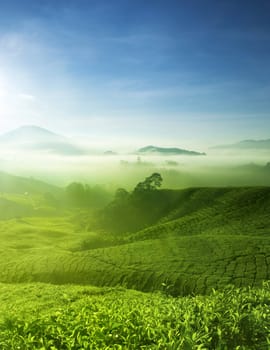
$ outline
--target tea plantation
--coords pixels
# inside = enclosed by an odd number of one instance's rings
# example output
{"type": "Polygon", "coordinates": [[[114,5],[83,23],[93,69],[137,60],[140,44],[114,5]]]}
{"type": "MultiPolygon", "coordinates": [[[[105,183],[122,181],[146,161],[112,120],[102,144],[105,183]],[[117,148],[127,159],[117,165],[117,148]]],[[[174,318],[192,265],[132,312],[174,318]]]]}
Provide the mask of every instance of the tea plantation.
{"type": "Polygon", "coordinates": [[[270,270],[270,188],[266,187],[238,188],[196,188],[178,191],[168,190],[159,190],[146,196],[127,199],[123,202],[115,201],[102,210],[89,212],[86,208],[63,206],[56,208],[45,200],[42,194],[25,195],[17,193],[2,193],[0,197],[0,253],[0,349],[183,349],[270,349],[270,292],[269,288],[270,270]],[[118,225],[122,210],[123,223],[118,225]]]}
{"type": "Polygon", "coordinates": [[[256,350],[270,349],[270,291],[269,284],[265,284],[261,289],[245,288],[241,289],[229,287],[219,292],[214,291],[208,296],[199,296],[175,298],[169,297],[162,293],[146,294],[132,290],[75,286],[58,286],[37,283],[16,285],[0,284],[0,346],[2,350],[17,349],[31,350],[36,349],[73,349],[128,349],[132,350],[147,349],[179,350],[184,349],[242,349],[256,350]]]}
{"type": "Polygon", "coordinates": [[[229,283],[238,287],[249,286],[259,286],[264,281],[270,279],[270,192],[269,188],[244,188],[210,189],[205,188],[171,192],[174,199],[174,206],[170,205],[170,210],[153,225],[136,232],[124,232],[114,233],[98,231],[94,234],[80,224],[80,216],[76,216],[68,210],[62,212],[61,216],[50,215],[40,206],[38,210],[38,216],[13,218],[0,221],[1,250],[0,261],[0,282],[37,282],[90,284],[98,286],[115,286],[119,285],[143,291],[152,291],[159,290],[162,283],[169,284],[172,296],[209,293],[212,288],[221,289],[229,283]]]}

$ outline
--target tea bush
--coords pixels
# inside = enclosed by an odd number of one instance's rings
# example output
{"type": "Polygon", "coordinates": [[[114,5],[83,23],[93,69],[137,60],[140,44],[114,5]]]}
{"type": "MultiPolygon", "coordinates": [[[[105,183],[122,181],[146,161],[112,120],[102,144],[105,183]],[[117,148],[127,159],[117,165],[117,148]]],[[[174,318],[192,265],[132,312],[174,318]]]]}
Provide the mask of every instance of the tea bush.
{"type": "MultiPolygon", "coordinates": [[[[58,286],[42,287],[46,294],[46,289],[50,288],[50,293],[55,293],[54,307],[37,313],[23,311],[19,313],[6,312],[5,317],[1,317],[1,326],[0,348],[4,350],[17,349],[69,350],[88,349],[135,349],[159,349],[168,350],[209,349],[231,350],[236,349],[265,350],[270,348],[270,284],[265,283],[261,289],[249,288],[238,288],[231,286],[226,287],[222,292],[213,290],[210,296],[192,296],[177,298],[173,298],[162,293],[145,294],[137,291],[120,289],[97,289],[93,292],[89,287],[71,287],[67,286],[57,291],[58,286]],[[58,301],[58,307],[55,306],[58,301]]],[[[32,293],[35,293],[35,287],[32,287],[32,293]]]]}

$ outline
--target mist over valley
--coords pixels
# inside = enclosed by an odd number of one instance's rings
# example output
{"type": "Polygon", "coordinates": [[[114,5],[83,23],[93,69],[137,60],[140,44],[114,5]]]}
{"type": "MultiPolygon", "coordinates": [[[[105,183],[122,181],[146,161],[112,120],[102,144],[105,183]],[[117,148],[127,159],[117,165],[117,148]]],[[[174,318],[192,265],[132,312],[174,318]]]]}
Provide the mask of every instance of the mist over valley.
{"type": "Polygon", "coordinates": [[[0,136],[0,160],[1,170],[19,175],[38,178],[62,186],[74,181],[81,181],[92,184],[101,184],[114,189],[124,186],[129,188],[142,178],[155,171],[163,173],[165,187],[172,188],[182,188],[194,186],[232,186],[269,185],[269,153],[267,148],[252,148],[236,150],[213,149],[209,148],[206,153],[174,147],[148,146],[124,151],[122,146],[118,149],[115,144],[112,150],[100,147],[93,148],[90,144],[80,144],[80,140],[66,137],[36,126],[23,126],[0,136]]]}

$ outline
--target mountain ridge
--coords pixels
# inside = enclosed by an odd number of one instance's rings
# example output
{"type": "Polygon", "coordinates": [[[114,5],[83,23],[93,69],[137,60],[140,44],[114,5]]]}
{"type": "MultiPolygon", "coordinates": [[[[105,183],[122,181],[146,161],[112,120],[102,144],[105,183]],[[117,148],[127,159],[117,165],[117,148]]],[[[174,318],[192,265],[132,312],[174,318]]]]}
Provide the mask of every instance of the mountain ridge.
{"type": "Polygon", "coordinates": [[[152,154],[177,155],[207,155],[204,153],[193,151],[182,149],[175,147],[161,147],[150,145],[138,149],[137,153],[138,152],[140,154],[152,154]]]}
{"type": "Polygon", "coordinates": [[[231,144],[229,144],[219,145],[211,147],[211,149],[268,149],[266,150],[270,149],[270,139],[259,140],[247,139],[248,140],[244,140],[231,144]]]}
{"type": "Polygon", "coordinates": [[[86,152],[78,146],[71,140],[66,137],[53,132],[47,129],[34,125],[25,125],[0,135],[0,143],[2,147],[15,150],[32,151],[43,151],[56,154],[63,155],[78,155],[83,154],[86,152]]]}

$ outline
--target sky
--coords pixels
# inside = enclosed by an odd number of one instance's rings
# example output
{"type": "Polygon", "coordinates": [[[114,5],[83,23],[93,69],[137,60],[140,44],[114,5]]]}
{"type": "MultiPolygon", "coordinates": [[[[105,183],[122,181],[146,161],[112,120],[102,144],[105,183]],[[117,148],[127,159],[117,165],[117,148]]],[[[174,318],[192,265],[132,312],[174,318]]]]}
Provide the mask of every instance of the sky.
{"type": "Polygon", "coordinates": [[[0,0],[0,133],[28,124],[40,126],[65,135],[98,142],[130,144],[153,144],[188,147],[193,146],[203,147],[246,139],[270,139],[270,2],[266,0],[251,1],[233,0],[165,0],[106,0],[0,0]]]}

